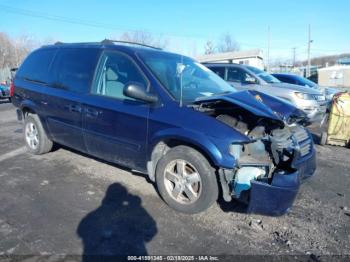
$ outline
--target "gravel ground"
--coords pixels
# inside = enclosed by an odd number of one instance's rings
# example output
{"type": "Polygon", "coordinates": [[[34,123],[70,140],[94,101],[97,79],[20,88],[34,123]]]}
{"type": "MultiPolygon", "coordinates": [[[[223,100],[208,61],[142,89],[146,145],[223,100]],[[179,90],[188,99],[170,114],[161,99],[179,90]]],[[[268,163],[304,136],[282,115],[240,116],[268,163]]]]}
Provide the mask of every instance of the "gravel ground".
{"type": "Polygon", "coordinates": [[[61,148],[42,156],[32,156],[23,148],[21,124],[16,121],[14,108],[10,103],[0,102],[0,255],[52,255],[111,254],[188,255],[305,255],[313,260],[329,260],[323,255],[350,255],[350,149],[330,146],[316,146],[318,155],[316,175],[303,185],[293,207],[287,215],[280,217],[273,217],[245,214],[242,205],[220,201],[205,212],[192,216],[178,213],[167,207],[160,199],[153,184],[144,175],[129,171],[114,165],[107,164],[77,152],[61,148]]]}

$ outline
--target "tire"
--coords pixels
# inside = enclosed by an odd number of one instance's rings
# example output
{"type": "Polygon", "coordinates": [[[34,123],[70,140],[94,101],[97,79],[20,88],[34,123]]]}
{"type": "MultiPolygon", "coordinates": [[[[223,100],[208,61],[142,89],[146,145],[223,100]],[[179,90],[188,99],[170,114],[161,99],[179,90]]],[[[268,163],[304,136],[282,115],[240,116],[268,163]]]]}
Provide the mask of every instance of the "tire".
{"type": "Polygon", "coordinates": [[[321,135],[320,141],[320,145],[324,146],[325,144],[326,146],[328,136],[326,132],[322,132],[321,135]]]}
{"type": "Polygon", "coordinates": [[[169,150],[159,161],[156,168],[156,181],[158,190],[163,200],[172,208],[183,213],[194,214],[205,210],[211,206],[218,198],[218,184],[214,169],[202,154],[190,147],[186,146],[178,146],[169,150]]]}
{"type": "Polygon", "coordinates": [[[48,138],[43,128],[40,120],[38,116],[34,114],[30,114],[25,117],[23,130],[24,140],[27,148],[30,153],[37,155],[39,155],[47,153],[51,151],[53,146],[53,142],[49,139],[48,138]]]}

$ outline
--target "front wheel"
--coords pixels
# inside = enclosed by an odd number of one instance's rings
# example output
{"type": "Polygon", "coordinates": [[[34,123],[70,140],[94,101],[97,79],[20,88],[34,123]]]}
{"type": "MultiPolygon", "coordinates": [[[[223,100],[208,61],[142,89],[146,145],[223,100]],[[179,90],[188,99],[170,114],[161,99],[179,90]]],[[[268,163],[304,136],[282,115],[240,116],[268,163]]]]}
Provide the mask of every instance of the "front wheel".
{"type": "Polygon", "coordinates": [[[160,194],[163,199],[169,206],[178,211],[191,214],[198,213],[210,207],[218,198],[218,185],[214,170],[206,159],[202,154],[190,147],[186,146],[178,146],[169,150],[158,162],[156,170],[156,180],[158,189],[160,194]]]}

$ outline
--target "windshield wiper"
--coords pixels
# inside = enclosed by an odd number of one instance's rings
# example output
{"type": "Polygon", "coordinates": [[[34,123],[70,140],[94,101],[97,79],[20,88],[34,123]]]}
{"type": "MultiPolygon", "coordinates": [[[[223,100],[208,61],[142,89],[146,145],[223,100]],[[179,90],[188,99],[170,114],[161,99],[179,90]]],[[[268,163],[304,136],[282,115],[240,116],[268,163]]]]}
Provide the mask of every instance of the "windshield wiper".
{"type": "Polygon", "coordinates": [[[226,91],[219,93],[211,95],[214,96],[219,96],[231,93],[235,92],[233,91],[226,91]]]}

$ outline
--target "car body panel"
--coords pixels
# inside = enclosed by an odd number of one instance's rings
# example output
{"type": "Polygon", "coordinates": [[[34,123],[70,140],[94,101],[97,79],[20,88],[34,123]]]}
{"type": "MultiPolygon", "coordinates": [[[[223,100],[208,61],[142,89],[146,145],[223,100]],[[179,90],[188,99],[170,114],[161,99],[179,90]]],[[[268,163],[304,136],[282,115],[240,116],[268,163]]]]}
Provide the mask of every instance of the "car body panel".
{"type": "Polygon", "coordinates": [[[150,109],[150,105],[142,102],[124,101],[106,97],[94,95],[85,95],[83,105],[83,130],[86,147],[88,152],[105,160],[144,171],[145,167],[147,152],[147,121],[150,109]]]}
{"type": "Polygon", "coordinates": [[[298,117],[304,117],[305,115],[303,112],[292,105],[275,97],[270,96],[260,92],[253,90],[247,91],[242,91],[223,96],[213,96],[209,98],[203,98],[198,100],[198,102],[210,101],[217,100],[223,100],[227,101],[244,108],[249,111],[259,116],[269,118],[278,121],[282,123],[287,119],[292,116],[298,117]]]}
{"type": "Polygon", "coordinates": [[[331,102],[334,95],[340,92],[338,89],[329,87],[320,86],[310,80],[294,74],[286,73],[277,73],[272,75],[277,78],[281,81],[285,83],[301,86],[308,88],[317,90],[321,92],[326,96],[326,101],[331,102]]]}
{"type": "Polygon", "coordinates": [[[321,92],[317,90],[290,84],[280,82],[276,83],[268,83],[257,74],[251,71],[247,66],[235,64],[216,64],[203,64],[213,70],[219,67],[232,68],[236,68],[242,70],[251,77],[255,79],[255,83],[251,83],[233,82],[228,81],[231,85],[235,87],[239,90],[255,90],[264,93],[268,95],[275,96],[283,99],[291,103],[298,108],[302,110],[306,113],[308,117],[310,122],[316,122],[321,120],[326,111],[327,107],[327,101],[322,101],[301,99],[296,96],[295,93],[296,92],[319,96],[323,96],[321,92]]]}

